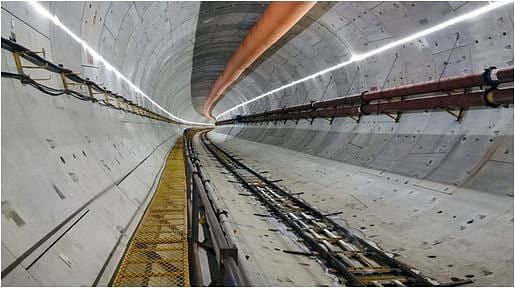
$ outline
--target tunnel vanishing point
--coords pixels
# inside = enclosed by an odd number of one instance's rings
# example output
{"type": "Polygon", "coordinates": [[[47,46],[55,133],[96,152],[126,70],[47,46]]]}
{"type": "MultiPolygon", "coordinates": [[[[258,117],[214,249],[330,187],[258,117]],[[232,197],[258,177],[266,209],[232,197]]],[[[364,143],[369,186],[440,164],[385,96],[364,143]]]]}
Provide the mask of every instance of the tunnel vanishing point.
{"type": "Polygon", "coordinates": [[[2,1],[1,169],[1,286],[509,286],[514,286],[514,225],[513,0],[484,1],[200,2],[2,1]]]}

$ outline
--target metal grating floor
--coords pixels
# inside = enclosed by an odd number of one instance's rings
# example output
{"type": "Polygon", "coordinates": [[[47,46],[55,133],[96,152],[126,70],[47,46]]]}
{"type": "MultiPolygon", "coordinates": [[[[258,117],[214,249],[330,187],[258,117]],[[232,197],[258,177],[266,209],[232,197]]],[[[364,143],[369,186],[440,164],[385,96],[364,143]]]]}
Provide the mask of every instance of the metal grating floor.
{"type": "Polygon", "coordinates": [[[177,142],[169,155],[156,192],[130,242],[113,282],[113,286],[189,286],[188,244],[186,196],[186,185],[182,138],[178,138],[177,142]]]}

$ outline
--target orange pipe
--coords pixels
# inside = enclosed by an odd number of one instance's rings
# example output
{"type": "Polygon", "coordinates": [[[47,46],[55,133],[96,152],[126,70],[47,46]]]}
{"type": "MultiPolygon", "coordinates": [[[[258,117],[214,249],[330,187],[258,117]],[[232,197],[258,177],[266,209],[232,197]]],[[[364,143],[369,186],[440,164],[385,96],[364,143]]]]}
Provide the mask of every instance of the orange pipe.
{"type": "Polygon", "coordinates": [[[244,40],[228,61],[223,72],[218,78],[211,89],[204,105],[204,115],[209,118],[213,119],[211,113],[215,105],[221,98],[222,94],[253,62],[275,43],[309,11],[314,6],[316,2],[272,2],[267,8],[258,21],[249,32],[244,40]]]}

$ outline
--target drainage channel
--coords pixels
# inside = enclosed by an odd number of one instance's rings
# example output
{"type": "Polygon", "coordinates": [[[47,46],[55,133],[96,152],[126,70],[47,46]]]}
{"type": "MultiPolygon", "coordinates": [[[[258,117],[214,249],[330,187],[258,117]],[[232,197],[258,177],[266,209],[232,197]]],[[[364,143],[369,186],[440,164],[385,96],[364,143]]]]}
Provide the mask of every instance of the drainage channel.
{"type": "Polygon", "coordinates": [[[200,137],[203,144],[212,155],[247,189],[261,202],[266,206],[273,215],[299,236],[305,244],[311,251],[305,253],[306,255],[316,257],[333,273],[338,276],[343,284],[350,286],[434,286],[433,282],[416,272],[406,265],[388,256],[380,250],[374,247],[336,223],[326,215],[315,209],[308,204],[266,178],[256,171],[242,163],[211,141],[207,136],[207,132],[202,132],[200,137]]]}

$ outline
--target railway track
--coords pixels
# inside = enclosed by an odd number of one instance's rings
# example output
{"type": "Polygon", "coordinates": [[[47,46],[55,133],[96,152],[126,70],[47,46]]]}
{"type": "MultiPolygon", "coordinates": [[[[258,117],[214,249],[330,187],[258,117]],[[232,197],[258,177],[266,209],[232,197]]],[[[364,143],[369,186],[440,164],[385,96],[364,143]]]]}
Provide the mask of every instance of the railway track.
{"type": "Polygon", "coordinates": [[[411,268],[388,256],[365,241],[351,233],[346,229],[302,200],[297,198],[256,171],[245,165],[215,144],[207,136],[207,132],[202,132],[200,138],[203,144],[224,167],[247,189],[261,202],[266,206],[269,211],[295,233],[311,251],[305,254],[314,256],[321,260],[345,285],[352,286],[435,286],[430,281],[421,275],[414,272],[411,268]]]}

